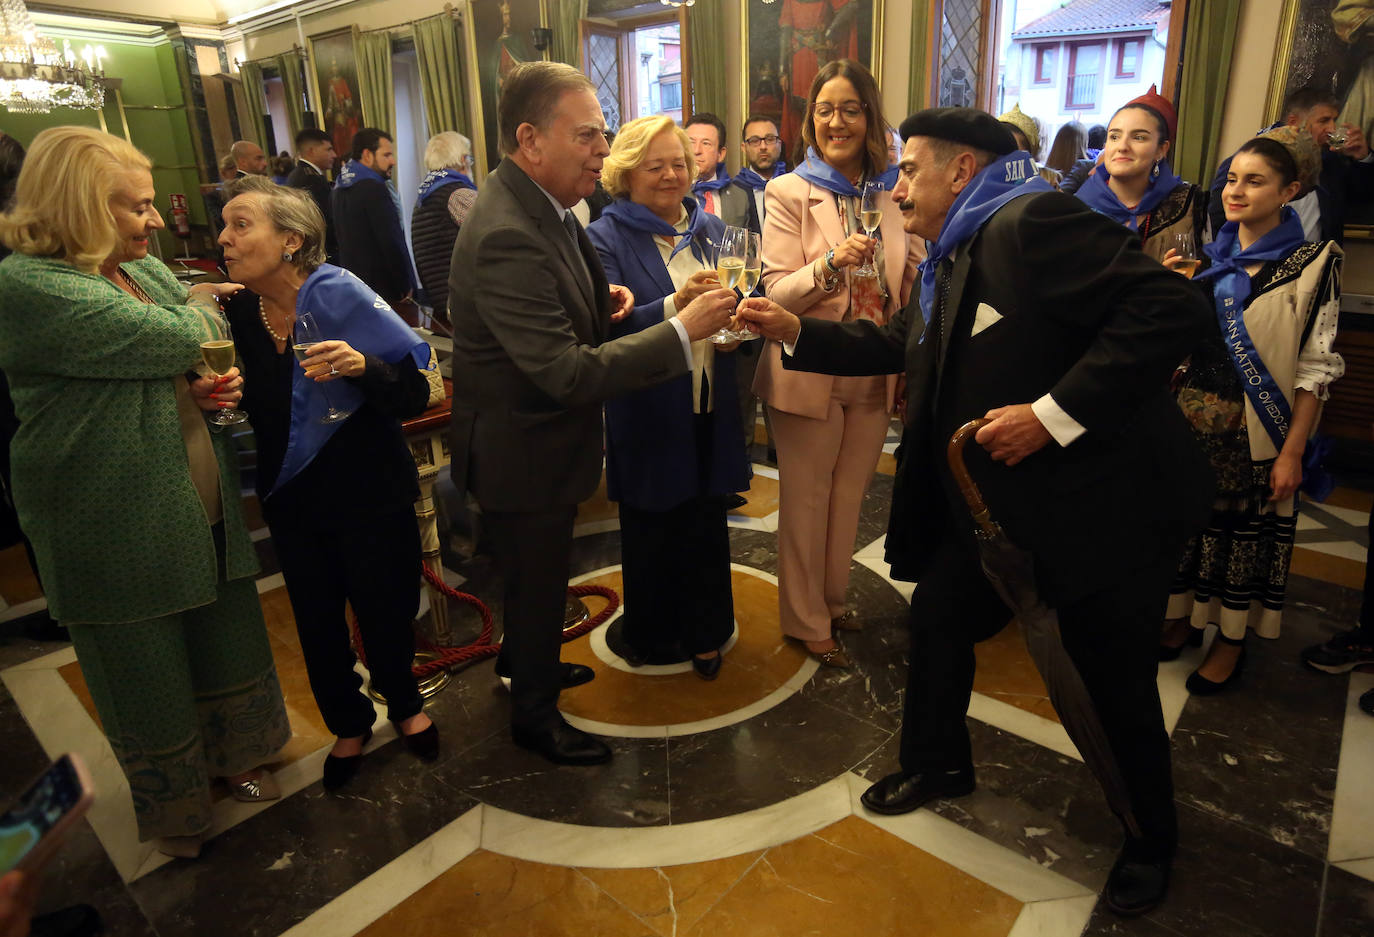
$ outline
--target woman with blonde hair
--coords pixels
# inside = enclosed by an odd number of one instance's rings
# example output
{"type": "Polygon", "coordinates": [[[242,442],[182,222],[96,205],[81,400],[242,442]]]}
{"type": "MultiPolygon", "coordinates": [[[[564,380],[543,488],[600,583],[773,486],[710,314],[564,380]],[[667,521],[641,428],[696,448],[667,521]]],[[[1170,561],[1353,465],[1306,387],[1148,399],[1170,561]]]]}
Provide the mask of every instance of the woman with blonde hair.
{"type": "Polygon", "coordinates": [[[454,130],[433,135],[426,146],[424,161],[427,174],[420,183],[411,218],[411,240],[416,268],[428,302],[442,321],[447,322],[450,267],[453,249],[461,227],[476,200],[477,190],[471,176],[473,161],[470,139],[454,130]]]}
{"type": "MultiPolygon", "coordinates": [[[[837,321],[866,317],[881,325],[907,302],[924,250],[919,238],[908,238],[888,190],[882,196],[883,216],[873,238],[864,234],[858,217],[863,183],[876,182],[890,191],[898,168],[889,165],[888,142],[875,78],[859,63],[841,59],[823,65],[810,86],[803,132],[807,157],[792,173],[770,180],[766,190],[768,208],[762,238],[765,287],[768,297],[792,313],[837,321]]],[[[846,607],[846,593],[862,501],[888,432],[895,399],[897,377],[838,377],[785,369],[779,343],[769,341],[758,366],[753,389],[766,403],[776,439],[780,485],[779,544],[780,617],[783,634],[800,641],[824,666],[847,667],[850,661],[833,636],[834,629],[855,630],[862,624],[846,607]]]]}
{"type": "Polygon", "coordinates": [[[203,343],[224,337],[218,300],[241,288],[236,284],[200,284],[187,291],[149,251],[149,241],[164,224],[156,209],[149,159],[120,138],[86,128],[58,126],[37,135],[20,174],[13,208],[0,218],[0,239],[14,252],[0,264],[0,365],[9,377],[20,425],[12,446],[14,499],[36,554],[52,616],[67,626],[106,736],[130,783],[139,835],[172,856],[194,857],[211,825],[211,777],[225,777],[236,800],[257,801],[281,796],[272,776],[260,768],[291,737],[254,582],[258,562],[242,516],[237,454],[228,434],[210,432],[200,412],[229,407],[241,396],[236,369],[217,380],[195,375],[203,343]]]}
{"type": "MultiPolygon", "coordinates": [[[[606,402],[607,494],[619,504],[625,596],[624,636],[632,665],[691,656],[695,672],[704,679],[714,679],[721,668],[721,649],[734,630],[726,497],[748,488],[750,474],[739,439],[742,433],[732,354],[735,344],[717,345],[706,339],[692,343],[693,368],[689,375],[606,402]]],[[[724,222],[701,209],[691,193],[693,156],[687,134],[668,117],[654,116],[632,120],[621,128],[603,167],[603,183],[614,200],[587,230],[610,281],[630,287],[638,305],[626,319],[612,325],[611,338],[644,330],[673,316],[699,295],[720,289],[712,254],[724,232],[724,222]]]]}

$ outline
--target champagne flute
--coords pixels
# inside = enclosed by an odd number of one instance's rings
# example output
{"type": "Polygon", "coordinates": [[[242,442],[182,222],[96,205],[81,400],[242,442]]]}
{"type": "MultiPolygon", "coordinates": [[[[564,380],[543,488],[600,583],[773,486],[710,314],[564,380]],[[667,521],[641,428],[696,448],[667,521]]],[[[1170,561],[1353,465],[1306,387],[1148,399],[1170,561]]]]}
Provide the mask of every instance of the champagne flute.
{"type": "Polygon", "coordinates": [[[1173,269],[1187,278],[1191,279],[1200,267],[1202,261],[1197,255],[1193,231],[1180,231],[1172,234],[1169,245],[1175,251],[1179,261],[1173,269]]]}
{"type": "MultiPolygon", "coordinates": [[[[748,242],[748,229],[730,225],[725,231],[716,255],[716,270],[722,289],[734,289],[740,285],[744,275],[745,265],[745,258],[748,242]]],[[[723,344],[737,340],[736,334],[727,327],[723,327],[708,338],[714,343],[723,344]]]]}
{"type": "MultiPolygon", "coordinates": [[[[882,215],[882,199],[886,192],[881,183],[876,181],[867,181],[862,190],[859,217],[860,223],[866,235],[871,238],[879,227],[882,215]]],[[[870,260],[855,270],[855,275],[861,276],[876,277],[879,273],[870,260]]]]}
{"type": "Polygon", "coordinates": [[[1329,132],[1327,143],[1329,148],[1333,153],[1343,148],[1348,141],[1348,128],[1344,125],[1338,125],[1329,132]]]}
{"type": "MultiPolygon", "coordinates": [[[[217,318],[220,331],[220,337],[202,342],[200,346],[202,358],[207,368],[217,376],[222,377],[235,367],[236,353],[235,346],[227,319],[224,315],[220,314],[217,318]]],[[[237,424],[247,419],[247,414],[233,407],[229,407],[221,410],[207,419],[210,424],[221,427],[237,424]]]]}
{"type": "MultiPolygon", "coordinates": [[[[308,357],[313,346],[324,340],[321,332],[312,314],[304,311],[297,317],[294,334],[293,352],[299,363],[308,357]]],[[[319,420],[322,424],[330,424],[344,420],[351,415],[351,411],[342,411],[335,409],[327,389],[323,384],[317,384],[323,394],[328,408],[327,414],[319,420]]],[[[339,373],[330,363],[331,376],[339,373]]]]}
{"type": "MultiPolygon", "coordinates": [[[[759,233],[745,230],[745,251],[743,276],[740,285],[741,292],[746,299],[753,295],[759,284],[761,276],[761,239],[759,233]]],[[[755,340],[761,338],[759,334],[743,327],[732,332],[735,339],[743,341],[755,340]]]]}

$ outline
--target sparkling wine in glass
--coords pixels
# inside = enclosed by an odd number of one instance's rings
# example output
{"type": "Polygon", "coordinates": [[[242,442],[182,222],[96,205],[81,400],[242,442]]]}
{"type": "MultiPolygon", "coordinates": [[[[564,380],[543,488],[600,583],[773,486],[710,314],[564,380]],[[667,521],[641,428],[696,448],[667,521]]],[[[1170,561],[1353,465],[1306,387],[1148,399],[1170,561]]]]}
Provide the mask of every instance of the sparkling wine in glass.
{"type": "Polygon", "coordinates": [[[1343,148],[1348,141],[1348,129],[1343,125],[1337,125],[1330,133],[1327,141],[1329,149],[1334,152],[1343,148]]]}
{"type": "MultiPolygon", "coordinates": [[[[882,215],[882,200],[886,192],[881,183],[874,181],[864,183],[861,198],[859,220],[866,235],[872,238],[880,223],[882,215]]],[[[878,271],[871,262],[866,262],[854,271],[856,275],[874,277],[878,276],[878,271]]]]}
{"type": "MultiPolygon", "coordinates": [[[[744,274],[749,231],[745,228],[730,225],[725,231],[717,252],[716,263],[716,270],[722,289],[734,289],[742,284],[744,274]]],[[[709,337],[712,342],[722,344],[737,341],[737,335],[726,326],[709,337]]]]}
{"type": "MultiPolygon", "coordinates": [[[[760,281],[762,264],[760,234],[745,230],[744,235],[746,241],[743,274],[739,286],[745,299],[753,295],[760,281]]],[[[761,338],[759,334],[746,328],[742,328],[732,332],[735,339],[743,341],[755,340],[761,338]]]]}
{"type": "Polygon", "coordinates": [[[1190,279],[1194,276],[1200,267],[1201,261],[1197,254],[1194,234],[1190,231],[1181,231],[1173,233],[1169,246],[1173,248],[1180,260],[1174,267],[1175,271],[1190,279]]]}
{"type": "MultiPolygon", "coordinates": [[[[222,315],[218,318],[222,337],[202,342],[200,347],[203,361],[208,369],[218,376],[222,377],[234,368],[236,357],[235,345],[227,321],[222,315]]],[[[237,424],[247,419],[247,413],[232,407],[221,410],[207,419],[210,424],[222,427],[237,424]]]]}
{"type": "MultiPolygon", "coordinates": [[[[324,340],[321,332],[312,314],[304,311],[297,317],[294,332],[293,352],[300,363],[308,357],[313,346],[324,340]]],[[[351,415],[351,411],[342,411],[335,408],[326,387],[320,383],[319,388],[323,394],[328,408],[328,413],[319,420],[323,423],[329,424],[345,420],[351,415]]],[[[339,374],[330,363],[331,374],[339,374]]]]}

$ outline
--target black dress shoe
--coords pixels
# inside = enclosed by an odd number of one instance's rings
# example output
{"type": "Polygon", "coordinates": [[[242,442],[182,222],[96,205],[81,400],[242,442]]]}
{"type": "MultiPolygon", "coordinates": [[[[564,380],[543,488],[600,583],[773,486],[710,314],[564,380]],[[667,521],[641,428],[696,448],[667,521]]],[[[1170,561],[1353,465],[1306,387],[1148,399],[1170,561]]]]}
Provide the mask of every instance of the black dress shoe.
{"type": "Polygon", "coordinates": [[[1124,917],[1134,917],[1145,913],[1157,906],[1164,899],[1169,883],[1172,861],[1170,854],[1151,855],[1135,848],[1129,842],[1122,850],[1111,870],[1104,893],[1105,903],[1115,913],[1124,917]]]}
{"type": "Polygon", "coordinates": [[[1204,635],[1203,629],[1194,628],[1190,626],[1187,636],[1183,644],[1176,646],[1161,644],[1159,648],[1158,659],[1161,663],[1178,659],[1182,654],[1184,647],[1201,647],[1204,635]]]}
{"type": "Polygon", "coordinates": [[[556,764],[578,766],[602,764],[610,760],[612,755],[610,748],[602,741],[561,721],[549,730],[535,731],[512,727],[512,739],[516,745],[536,753],[556,764]]]}
{"type": "Polygon", "coordinates": [[[733,493],[725,496],[725,503],[728,511],[733,511],[748,504],[747,499],[737,493],[733,493]]]}
{"type": "Polygon", "coordinates": [[[861,797],[862,804],[872,812],[887,815],[896,815],[910,812],[935,799],[961,796],[971,793],[975,787],[972,767],[954,771],[913,773],[897,772],[889,775],[872,785],[861,797]]]}
{"type": "MultiPolygon", "coordinates": [[[[363,757],[361,752],[357,755],[344,757],[340,757],[328,754],[323,765],[322,784],[326,790],[333,791],[340,789],[350,781],[356,774],[361,765],[363,757]]],[[[370,726],[362,735],[362,746],[365,748],[372,738],[372,730],[370,726]]]]}
{"type": "Polygon", "coordinates": [[[1227,689],[1238,680],[1242,672],[1246,656],[1246,650],[1243,646],[1230,674],[1221,681],[1213,681],[1203,676],[1196,670],[1189,675],[1185,682],[1185,687],[1190,694],[1201,696],[1215,695],[1227,689]]]}
{"type": "Polygon", "coordinates": [[[397,732],[408,750],[422,760],[429,762],[435,761],[439,754],[439,736],[436,725],[432,722],[429,726],[419,732],[411,734],[403,734],[397,724],[397,732]]]}
{"type": "Polygon", "coordinates": [[[31,937],[95,937],[103,932],[103,924],[97,910],[90,905],[80,904],[46,914],[36,916],[31,920],[30,931],[31,937]]]}
{"type": "Polygon", "coordinates": [[[627,646],[621,655],[621,659],[631,667],[636,668],[643,666],[648,662],[652,655],[650,651],[641,651],[627,646]]]}
{"type": "MultiPolygon", "coordinates": [[[[587,666],[565,662],[561,662],[561,689],[567,689],[590,682],[595,678],[595,671],[587,666]]],[[[509,679],[510,675],[504,672],[498,667],[495,672],[499,678],[509,679]]]]}
{"type": "Polygon", "coordinates": [[[693,656],[692,661],[693,668],[698,676],[707,681],[712,681],[716,679],[720,672],[723,660],[723,656],[718,651],[714,657],[704,658],[693,656]]]}

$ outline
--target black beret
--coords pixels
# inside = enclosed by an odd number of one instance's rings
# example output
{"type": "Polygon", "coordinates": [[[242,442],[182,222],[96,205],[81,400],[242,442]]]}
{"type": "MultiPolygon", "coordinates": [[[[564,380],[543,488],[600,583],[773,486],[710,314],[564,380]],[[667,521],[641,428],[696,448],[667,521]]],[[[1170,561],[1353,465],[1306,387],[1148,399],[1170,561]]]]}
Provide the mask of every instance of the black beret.
{"type": "Polygon", "coordinates": [[[901,123],[899,131],[903,141],[913,136],[922,136],[962,144],[998,155],[1005,155],[1017,150],[1016,142],[1009,129],[989,113],[975,108],[958,107],[927,108],[910,116],[901,123]]]}

